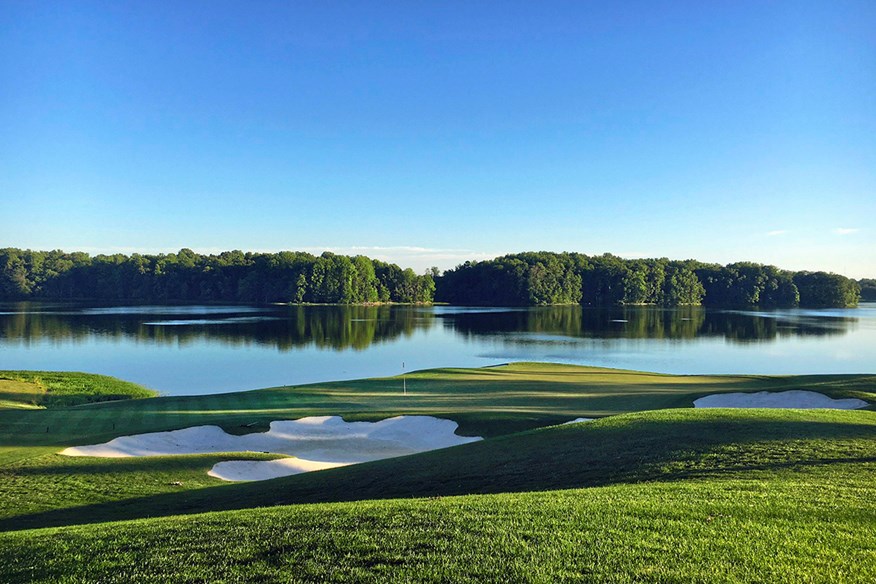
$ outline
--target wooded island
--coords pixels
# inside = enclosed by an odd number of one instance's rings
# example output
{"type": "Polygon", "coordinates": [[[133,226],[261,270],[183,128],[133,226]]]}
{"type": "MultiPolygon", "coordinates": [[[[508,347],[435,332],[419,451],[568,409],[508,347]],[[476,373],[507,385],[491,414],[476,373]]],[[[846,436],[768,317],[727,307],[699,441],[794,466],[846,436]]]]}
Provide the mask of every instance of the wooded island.
{"type": "Polygon", "coordinates": [[[856,307],[862,290],[855,280],[834,273],[782,270],[774,266],[743,262],[721,265],[690,260],[646,259],[625,259],[609,254],[590,256],[578,253],[531,252],[508,255],[481,262],[469,261],[441,274],[435,267],[425,274],[360,255],[350,257],[326,252],[318,256],[303,252],[252,253],[238,250],[206,255],[185,248],[174,254],[91,255],[82,252],[35,251],[10,248],[0,249],[0,300],[175,302],[329,303],[345,304],[446,302],[457,305],[503,306],[531,306],[569,304],[600,306],[627,304],[679,305],[790,307],[856,307]]]}

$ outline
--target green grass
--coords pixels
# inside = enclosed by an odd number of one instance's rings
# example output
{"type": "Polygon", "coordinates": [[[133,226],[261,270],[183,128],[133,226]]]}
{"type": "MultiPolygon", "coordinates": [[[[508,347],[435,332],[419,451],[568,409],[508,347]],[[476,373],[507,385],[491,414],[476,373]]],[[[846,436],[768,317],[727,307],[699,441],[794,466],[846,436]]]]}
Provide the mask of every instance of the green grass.
{"type": "MultiPolygon", "coordinates": [[[[406,375],[408,395],[403,395],[401,378],[378,378],[212,395],[169,397],[101,403],[85,407],[36,411],[0,411],[0,448],[39,445],[66,446],[104,441],[119,435],[175,429],[204,424],[215,424],[235,433],[266,430],[271,421],[313,415],[343,415],[346,419],[375,420],[401,414],[431,415],[453,419],[460,424],[459,434],[491,437],[559,423],[578,417],[600,417],[644,410],[691,407],[695,398],[717,392],[809,389],[834,397],[855,397],[876,403],[876,375],[756,376],[682,376],[542,363],[518,363],[507,366],[481,369],[439,369],[416,372],[406,375]]],[[[5,459],[0,449],[0,465],[5,459]]]]}
{"type": "Polygon", "coordinates": [[[36,383],[30,382],[0,378],[0,408],[12,408],[35,409],[41,407],[39,404],[45,393],[45,389],[36,383]]]}
{"type": "MultiPolygon", "coordinates": [[[[784,478],[769,481],[716,481],[705,483],[629,485],[560,492],[461,497],[437,500],[391,501],[253,510],[78,528],[0,535],[0,562],[7,582],[267,582],[279,581],[406,582],[872,582],[875,577],[873,502],[857,507],[853,499],[860,483],[826,490],[807,480],[784,478]]],[[[834,478],[855,481],[851,473],[834,478]]]]}
{"type": "Polygon", "coordinates": [[[686,409],[627,414],[594,422],[547,428],[421,454],[259,482],[210,486],[206,476],[196,477],[220,457],[178,457],[177,464],[140,496],[137,491],[151,470],[163,465],[156,459],[135,459],[122,466],[110,459],[72,459],[51,454],[10,465],[10,477],[1,477],[7,491],[18,485],[17,489],[0,500],[0,530],[19,529],[275,505],[391,498],[552,490],[647,481],[674,481],[698,477],[745,476],[753,472],[780,470],[793,467],[876,463],[876,413],[863,411],[703,410],[686,409]],[[64,499],[55,499],[58,481],[66,476],[76,476],[64,499]],[[103,501],[93,500],[95,490],[104,493],[103,501]],[[186,488],[167,486],[178,479],[186,488]],[[35,500],[41,508],[26,503],[35,500]]]}
{"type": "MultiPolygon", "coordinates": [[[[227,485],[225,481],[211,477],[206,473],[218,462],[224,460],[271,460],[280,456],[257,453],[216,454],[183,456],[139,457],[115,459],[60,456],[53,451],[20,460],[3,466],[0,470],[3,497],[0,503],[0,518],[10,519],[7,526],[14,528],[24,526],[19,517],[64,509],[74,514],[72,522],[84,521],[82,505],[100,505],[162,494],[171,494],[205,487],[227,485]]],[[[153,510],[143,506],[141,516],[153,515],[153,510]]]]}
{"type": "Polygon", "coordinates": [[[402,395],[399,378],[373,379],[208,396],[152,398],[37,410],[0,410],[0,551],[0,582],[430,581],[871,582],[876,573],[876,411],[693,410],[694,398],[715,392],[804,389],[876,402],[876,377],[863,375],[791,376],[676,376],[572,366],[523,363],[500,368],[430,370],[407,375],[409,396],[402,395]],[[255,483],[227,484],[205,475],[217,460],[273,458],[262,454],[225,454],[129,459],[68,458],[56,454],[64,446],[103,441],[119,435],[213,423],[237,433],[263,429],[272,420],[341,413],[346,419],[377,419],[399,414],[433,414],[460,421],[462,432],[491,438],[450,449],[255,483]],[[539,428],[575,417],[615,416],[584,424],[539,428]]]}
{"type": "Polygon", "coordinates": [[[65,407],[108,401],[155,397],[158,393],[133,383],[102,375],[72,372],[20,371],[0,371],[0,408],[18,408],[27,409],[65,407]]]}
{"type": "MultiPolygon", "coordinates": [[[[797,424],[785,429],[790,436],[804,424],[803,440],[750,440],[741,435],[727,435],[705,454],[667,455],[660,465],[666,476],[642,482],[630,475],[613,484],[568,490],[286,506],[0,534],[0,578],[7,582],[136,582],[409,581],[462,582],[495,581],[548,582],[872,582],[876,576],[876,465],[871,431],[876,413],[858,412],[851,421],[842,420],[849,412],[784,412],[791,418],[759,420],[772,425],[797,424]],[[780,444],[796,457],[786,460],[769,446],[780,444]]],[[[544,431],[540,439],[570,439],[589,430],[584,425],[544,431]]],[[[536,482],[550,473],[543,460],[528,473],[536,482]]],[[[643,422],[669,413],[658,412],[629,417],[643,422]]],[[[262,490],[281,490],[282,480],[262,484],[262,490]]],[[[556,459],[553,468],[582,462],[556,459]]],[[[742,419],[736,428],[750,427],[751,419],[742,419]]],[[[529,451],[524,436],[515,445],[529,451]]],[[[732,412],[709,413],[731,419],[732,412]]],[[[705,412],[684,412],[693,418],[705,412]]]]}
{"type": "MultiPolygon", "coordinates": [[[[241,456],[181,457],[165,467],[154,459],[75,459],[55,454],[64,446],[101,442],[119,435],[180,428],[212,422],[236,433],[266,428],[269,421],[313,415],[342,414],[348,419],[378,419],[402,413],[439,415],[461,422],[463,433],[495,436],[562,422],[576,417],[612,414],[662,407],[689,407],[695,397],[719,391],[808,388],[838,397],[860,397],[875,401],[873,376],[678,376],[560,365],[521,363],[499,368],[429,370],[408,375],[409,396],[401,395],[398,378],[372,379],[216,395],[154,398],[31,411],[17,410],[0,411],[0,528],[29,525],[75,523],[79,516],[117,518],[207,510],[245,506],[254,501],[264,504],[293,501],[327,501],[355,497],[406,496],[427,492],[415,483],[434,484],[430,457],[417,472],[389,470],[384,481],[361,476],[355,489],[340,487],[330,477],[311,494],[301,491],[293,499],[258,486],[231,486],[205,475],[212,462],[241,456]],[[201,488],[222,485],[202,492],[201,488]]],[[[609,459],[602,466],[579,469],[576,482],[555,478],[551,489],[597,484],[600,469],[616,470],[622,468],[609,459]]],[[[493,488],[465,483],[465,488],[442,493],[495,492],[539,487],[496,477],[493,488]]],[[[603,448],[595,441],[591,449],[575,454],[588,460],[622,448],[603,448]]],[[[600,421],[602,442],[610,435],[624,437],[626,430],[608,432],[615,420],[600,421]]],[[[710,429],[688,424],[689,432],[675,439],[683,443],[710,429]]],[[[491,446],[474,445],[474,458],[493,459],[491,446]]],[[[665,446],[658,440],[641,447],[662,452],[665,446]]],[[[542,434],[535,434],[526,448],[536,448],[542,434]]],[[[372,473],[369,465],[349,473],[372,473]]],[[[760,423],[758,432],[772,430],[760,423]]],[[[388,462],[384,469],[393,469],[396,462],[388,462]]]]}

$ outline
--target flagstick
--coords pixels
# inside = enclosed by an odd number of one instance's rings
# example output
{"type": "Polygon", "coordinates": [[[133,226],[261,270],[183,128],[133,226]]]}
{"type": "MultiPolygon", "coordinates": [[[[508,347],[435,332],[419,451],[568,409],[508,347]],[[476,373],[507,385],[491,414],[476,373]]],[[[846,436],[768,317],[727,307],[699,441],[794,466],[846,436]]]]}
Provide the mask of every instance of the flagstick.
{"type": "Polygon", "coordinates": [[[402,375],[403,379],[403,390],[405,397],[406,395],[406,381],[404,369],[405,366],[403,361],[402,367],[403,371],[402,375]]]}

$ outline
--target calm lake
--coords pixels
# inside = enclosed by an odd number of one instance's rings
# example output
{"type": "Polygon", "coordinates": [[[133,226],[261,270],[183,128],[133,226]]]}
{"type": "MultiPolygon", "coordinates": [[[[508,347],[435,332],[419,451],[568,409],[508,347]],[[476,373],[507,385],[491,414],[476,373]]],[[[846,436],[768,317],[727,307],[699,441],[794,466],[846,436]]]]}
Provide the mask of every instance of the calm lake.
{"type": "Polygon", "coordinates": [[[876,373],[876,304],[862,304],[858,309],[799,309],[738,311],[685,308],[628,307],[613,309],[562,307],[520,309],[392,306],[77,306],[41,303],[0,303],[0,369],[74,370],[113,375],[173,395],[212,393],[320,381],[394,375],[420,368],[484,366],[523,360],[551,361],[672,373],[746,373],[769,374],[825,373],[876,373]]]}

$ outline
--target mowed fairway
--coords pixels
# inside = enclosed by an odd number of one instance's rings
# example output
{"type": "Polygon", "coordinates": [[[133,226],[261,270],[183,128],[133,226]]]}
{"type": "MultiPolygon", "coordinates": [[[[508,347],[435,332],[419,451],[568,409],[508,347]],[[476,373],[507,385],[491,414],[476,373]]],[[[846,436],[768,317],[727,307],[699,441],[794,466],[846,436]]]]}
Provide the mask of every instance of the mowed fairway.
{"type": "Polygon", "coordinates": [[[408,396],[402,395],[401,378],[375,379],[182,398],[154,398],[40,410],[0,410],[0,531],[0,581],[84,582],[323,581],[833,581],[870,582],[876,572],[876,412],[811,410],[693,410],[692,399],[717,392],[807,389],[835,397],[876,401],[874,376],[677,376],[548,364],[520,363],[496,368],[421,371],[407,376],[408,396]],[[273,420],[329,414],[371,420],[402,414],[425,414],[454,419],[464,432],[489,439],[448,449],[255,483],[227,484],[205,473],[218,460],[275,458],[261,453],[113,459],[62,457],[56,453],[65,446],[103,441],[121,435],[214,423],[237,433],[263,430],[273,420]],[[596,422],[541,428],[578,417],[606,417],[596,422]]]}
{"type": "Polygon", "coordinates": [[[515,363],[504,366],[478,369],[435,369],[406,374],[407,395],[403,394],[402,377],[378,378],[200,396],[166,397],[108,402],[85,406],[31,411],[0,410],[0,447],[67,446],[103,441],[121,435],[175,429],[204,424],[217,424],[232,434],[266,430],[270,421],[316,415],[341,415],[348,420],[377,420],[401,414],[445,417],[460,423],[459,434],[489,437],[560,423],[579,417],[603,417],[621,413],[659,409],[692,407],[693,399],[718,392],[812,390],[836,398],[854,397],[876,403],[876,375],[748,376],[666,375],[631,371],[542,363],[515,363]]]}
{"type": "MultiPolygon", "coordinates": [[[[872,582],[876,572],[876,413],[848,412],[698,411],[627,414],[613,421],[559,427],[356,467],[360,474],[345,477],[354,467],[220,489],[238,492],[238,505],[252,507],[263,502],[254,493],[284,493],[291,499],[308,488],[316,492],[330,479],[345,483],[347,490],[392,484],[393,476],[420,498],[274,507],[0,533],[0,577],[7,582],[405,581],[638,582],[872,582]],[[499,491],[501,482],[530,492],[423,498],[430,488],[447,484],[473,491],[499,491]],[[578,473],[596,486],[551,490],[578,473]],[[668,429],[679,425],[688,437],[703,435],[685,448],[668,429]],[[432,467],[434,483],[405,480],[408,474],[423,476],[432,467]],[[478,457],[464,451],[478,446],[485,449],[478,457]]],[[[78,519],[92,521],[89,508],[78,519]]]]}

